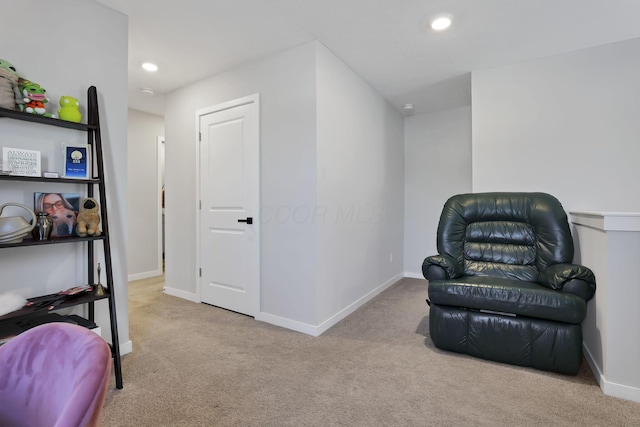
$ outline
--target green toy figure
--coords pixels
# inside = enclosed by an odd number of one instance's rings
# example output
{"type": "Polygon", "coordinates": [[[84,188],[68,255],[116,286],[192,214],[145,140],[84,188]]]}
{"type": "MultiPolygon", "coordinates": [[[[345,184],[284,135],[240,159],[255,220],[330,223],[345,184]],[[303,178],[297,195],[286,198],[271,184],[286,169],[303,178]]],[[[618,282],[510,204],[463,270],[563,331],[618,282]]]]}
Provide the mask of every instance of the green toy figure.
{"type": "Polygon", "coordinates": [[[9,62],[0,58],[0,107],[15,110],[16,108],[16,99],[22,100],[20,94],[18,87],[19,76],[14,66],[9,62]]]}
{"type": "Polygon", "coordinates": [[[76,98],[69,96],[62,96],[59,101],[60,107],[58,111],[58,117],[63,120],[78,123],[82,120],[82,115],[79,109],[79,102],[76,98]]]}
{"type": "Polygon", "coordinates": [[[45,104],[50,100],[45,96],[46,90],[36,83],[24,79],[20,79],[19,84],[20,91],[23,97],[24,104],[20,104],[18,108],[22,111],[47,117],[55,117],[51,114],[46,112],[45,104]]]}

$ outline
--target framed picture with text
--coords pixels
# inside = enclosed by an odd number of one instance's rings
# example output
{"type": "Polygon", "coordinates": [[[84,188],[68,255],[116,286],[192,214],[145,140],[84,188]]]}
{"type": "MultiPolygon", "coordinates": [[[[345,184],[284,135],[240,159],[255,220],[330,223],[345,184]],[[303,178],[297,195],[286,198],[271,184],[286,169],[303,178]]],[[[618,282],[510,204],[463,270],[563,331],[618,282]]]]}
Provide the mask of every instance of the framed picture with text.
{"type": "Polygon", "coordinates": [[[67,178],[86,179],[91,177],[90,168],[91,162],[90,160],[91,146],[87,144],[81,144],[77,145],[64,145],[64,170],[63,175],[67,178]]]}
{"type": "Polygon", "coordinates": [[[39,177],[41,176],[41,154],[39,151],[7,147],[3,147],[2,152],[2,163],[0,167],[3,171],[11,172],[11,175],[39,177]]]}

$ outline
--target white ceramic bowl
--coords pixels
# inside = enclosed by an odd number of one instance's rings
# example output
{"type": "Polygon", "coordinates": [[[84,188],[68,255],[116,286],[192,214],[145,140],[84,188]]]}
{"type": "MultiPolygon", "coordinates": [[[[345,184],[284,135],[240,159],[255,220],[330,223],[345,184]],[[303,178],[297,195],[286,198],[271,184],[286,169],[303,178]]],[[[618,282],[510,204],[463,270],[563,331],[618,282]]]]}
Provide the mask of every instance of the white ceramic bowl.
{"type": "Polygon", "coordinates": [[[29,235],[29,231],[27,231],[20,234],[13,236],[0,238],[0,244],[16,243],[20,243],[23,239],[29,235]]]}
{"type": "Polygon", "coordinates": [[[31,222],[26,221],[22,216],[0,216],[0,235],[0,239],[6,239],[14,237],[18,234],[31,231],[34,228],[36,221],[35,213],[30,208],[25,205],[17,203],[13,203],[6,203],[0,206],[0,215],[3,213],[5,207],[10,206],[20,207],[27,211],[31,217],[31,222]]]}

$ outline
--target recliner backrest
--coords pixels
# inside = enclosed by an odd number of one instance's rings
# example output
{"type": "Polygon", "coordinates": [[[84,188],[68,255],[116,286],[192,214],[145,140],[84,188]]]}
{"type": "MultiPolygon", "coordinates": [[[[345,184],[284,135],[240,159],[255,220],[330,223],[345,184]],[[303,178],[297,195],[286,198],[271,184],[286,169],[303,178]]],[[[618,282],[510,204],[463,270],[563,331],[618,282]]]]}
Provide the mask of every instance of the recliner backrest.
{"type": "Polygon", "coordinates": [[[438,226],[437,241],[438,252],[455,258],[462,267],[465,275],[482,275],[515,279],[526,281],[536,281],[540,272],[551,265],[559,263],[571,263],[573,258],[573,243],[565,211],[559,201],[554,197],[545,193],[518,193],[501,192],[497,193],[486,193],[464,194],[453,196],[445,203],[438,226]]]}

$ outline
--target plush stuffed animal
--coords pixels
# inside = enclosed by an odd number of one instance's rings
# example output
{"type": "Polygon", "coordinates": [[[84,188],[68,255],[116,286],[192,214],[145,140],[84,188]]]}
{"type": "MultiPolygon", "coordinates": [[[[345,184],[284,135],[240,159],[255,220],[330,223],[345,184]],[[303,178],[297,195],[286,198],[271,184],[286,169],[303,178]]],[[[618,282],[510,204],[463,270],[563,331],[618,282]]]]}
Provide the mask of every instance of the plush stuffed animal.
{"type": "Polygon", "coordinates": [[[21,98],[18,87],[19,76],[14,66],[9,62],[0,58],[0,107],[15,110],[16,108],[16,94],[21,98]]]}
{"type": "Polygon", "coordinates": [[[23,307],[28,301],[20,295],[14,292],[3,293],[5,294],[0,293],[0,316],[4,315],[19,309],[23,307]]]}
{"type": "Polygon", "coordinates": [[[46,112],[46,108],[44,104],[50,100],[45,96],[46,90],[36,83],[24,79],[20,79],[19,84],[20,91],[23,97],[24,105],[20,105],[20,111],[40,115],[47,117],[55,117],[51,114],[46,112]]]}
{"type": "Polygon", "coordinates": [[[76,234],[81,237],[97,235],[100,233],[99,228],[100,216],[98,212],[99,210],[97,201],[93,198],[86,198],[81,201],[79,213],[77,217],[76,234]]]}
{"type": "Polygon", "coordinates": [[[82,119],[82,115],[79,109],[79,102],[76,98],[69,96],[62,96],[59,101],[60,107],[58,111],[58,117],[63,120],[79,123],[82,119]]]}

